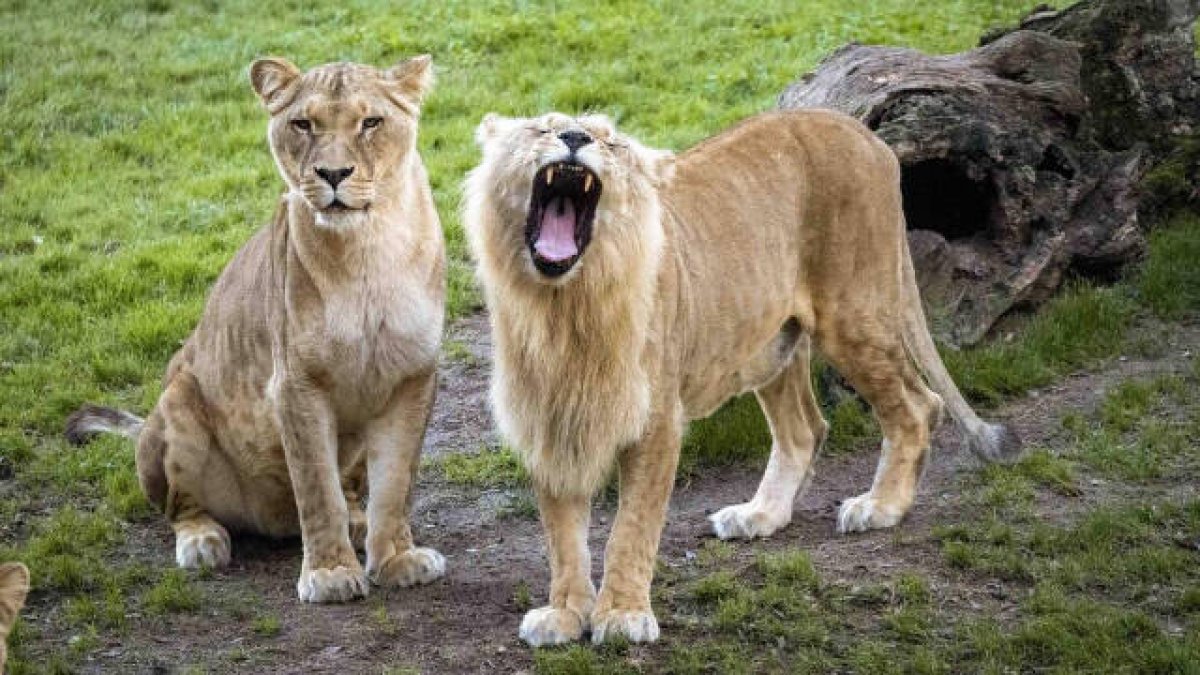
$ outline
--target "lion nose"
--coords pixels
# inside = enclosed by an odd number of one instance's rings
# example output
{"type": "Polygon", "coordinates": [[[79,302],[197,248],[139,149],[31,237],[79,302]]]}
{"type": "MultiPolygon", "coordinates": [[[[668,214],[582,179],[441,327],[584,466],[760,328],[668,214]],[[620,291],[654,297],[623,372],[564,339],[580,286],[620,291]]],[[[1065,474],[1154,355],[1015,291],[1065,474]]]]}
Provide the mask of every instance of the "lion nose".
{"type": "Polygon", "coordinates": [[[566,131],[559,134],[559,139],[566,145],[570,152],[574,153],[580,148],[593,142],[592,137],[585,132],[574,130],[566,131]]]}
{"type": "Polygon", "coordinates": [[[336,189],[339,184],[353,173],[354,166],[337,169],[331,169],[319,167],[315,168],[315,172],[331,186],[336,189]]]}

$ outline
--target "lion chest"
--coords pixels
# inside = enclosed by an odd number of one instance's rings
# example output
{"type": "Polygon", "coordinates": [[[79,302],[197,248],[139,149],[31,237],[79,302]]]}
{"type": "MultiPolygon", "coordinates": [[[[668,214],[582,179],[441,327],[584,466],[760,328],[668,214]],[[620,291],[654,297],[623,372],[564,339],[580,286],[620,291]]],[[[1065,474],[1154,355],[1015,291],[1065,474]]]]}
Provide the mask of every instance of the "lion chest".
{"type": "Polygon", "coordinates": [[[401,280],[381,280],[377,278],[368,283],[324,295],[320,305],[310,308],[308,324],[288,346],[307,377],[318,387],[328,393],[341,421],[350,423],[371,418],[384,408],[396,387],[410,377],[436,367],[443,312],[437,302],[406,286],[401,280]]]}

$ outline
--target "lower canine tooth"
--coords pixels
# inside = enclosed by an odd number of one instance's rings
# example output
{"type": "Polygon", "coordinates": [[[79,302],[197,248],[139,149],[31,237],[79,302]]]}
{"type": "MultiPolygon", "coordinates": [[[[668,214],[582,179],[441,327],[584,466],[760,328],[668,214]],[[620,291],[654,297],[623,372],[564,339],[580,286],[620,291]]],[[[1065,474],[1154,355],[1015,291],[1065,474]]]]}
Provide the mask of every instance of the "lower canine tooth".
{"type": "Polygon", "coordinates": [[[584,192],[590,192],[592,183],[592,177],[590,173],[585,176],[584,188],[584,192]]]}
{"type": "Polygon", "coordinates": [[[553,181],[554,173],[555,172],[554,168],[550,168],[547,172],[546,177],[546,184],[551,185],[553,181]]]}

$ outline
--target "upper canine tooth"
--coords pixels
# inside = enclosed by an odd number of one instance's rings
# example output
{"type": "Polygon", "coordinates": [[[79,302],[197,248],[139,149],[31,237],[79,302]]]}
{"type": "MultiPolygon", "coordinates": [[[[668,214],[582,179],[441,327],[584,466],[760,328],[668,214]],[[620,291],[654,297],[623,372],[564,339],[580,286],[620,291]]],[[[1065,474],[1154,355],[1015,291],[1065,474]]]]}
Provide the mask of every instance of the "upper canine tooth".
{"type": "Polygon", "coordinates": [[[546,184],[551,185],[553,181],[555,171],[556,170],[552,167],[548,169],[546,176],[546,184]]]}
{"type": "Polygon", "coordinates": [[[585,175],[584,188],[584,192],[590,192],[592,183],[592,176],[590,173],[585,175]]]}

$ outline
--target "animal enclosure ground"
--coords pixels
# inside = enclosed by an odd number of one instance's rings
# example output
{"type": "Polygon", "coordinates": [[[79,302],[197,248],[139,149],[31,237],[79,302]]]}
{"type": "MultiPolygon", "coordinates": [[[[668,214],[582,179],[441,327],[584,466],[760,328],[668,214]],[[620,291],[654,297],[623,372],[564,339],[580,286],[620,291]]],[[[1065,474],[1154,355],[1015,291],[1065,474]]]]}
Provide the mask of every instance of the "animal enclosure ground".
{"type": "MultiPolygon", "coordinates": [[[[25,560],[34,571],[34,591],[12,640],[11,672],[516,672],[580,672],[808,669],[947,671],[988,667],[1188,671],[1198,647],[1200,507],[1196,502],[1198,304],[1196,266],[1200,221],[1186,218],[1160,233],[1146,268],[1112,289],[1081,287],[986,348],[953,355],[951,365],[971,395],[1013,418],[1035,452],[1014,470],[980,469],[958,452],[956,435],[946,429],[913,517],[895,531],[843,538],[832,535],[835,502],[866,487],[875,462],[872,424],[853,398],[829,402],[835,437],[792,526],[770,541],[724,545],[708,539],[704,513],[752,495],[767,438],[751,401],[741,400],[692,432],[664,543],[655,605],[666,636],[658,646],[529,651],[514,638],[522,610],[544,599],[546,575],[539,527],[519,470],[496,445],[486,410],[488,340],[457,217],[458,181],[477,159],[471,132],[484,112],[599,109],[650,143],[680,149],[745,115],[770,107],[783,86],[845,40],[904,45],[940,52],[967,49],[988,26],[1015,21],[1028,2],[886,0],[854,9],[834,0],[803,3],[700,0],[692,3],[348,2],[319,6],[285,0],[87,2],[11,0],[0,4],[0,423],[0,558],[25,560]],[[58,439],[65,414],[85,400],[148,411],[167,359],[195,323],[210,284],[237,247],[267,218],[281,186],[264,143],[264,119],[244,77],[251,58],[273,52],[307,66],[339,58],[386,64],[417,52],[433,52],[441,78],[422,118],[421,144],[450,244],[453,328],[414,521],[421,539],[449,554],[449,577],[427,588],[381,593],[346,607],[308,607],[295,600],[298,543],[238,539],[231,569],[193,574],[173,570],[171,531],[139,493],[129,443],[107,438],[80,450],[58,439]]],[[[613,506],[600,502],[592,540],[598,553],[613,506]]]]}

